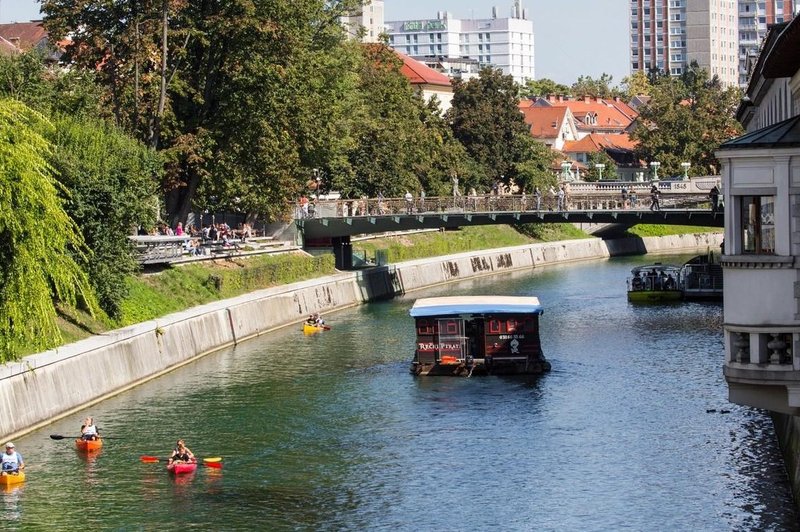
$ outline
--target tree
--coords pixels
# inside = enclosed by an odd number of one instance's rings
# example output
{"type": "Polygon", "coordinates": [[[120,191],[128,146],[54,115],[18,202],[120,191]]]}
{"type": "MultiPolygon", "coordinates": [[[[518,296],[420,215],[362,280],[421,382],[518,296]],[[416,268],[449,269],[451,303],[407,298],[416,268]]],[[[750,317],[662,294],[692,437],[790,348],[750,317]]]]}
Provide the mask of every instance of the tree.
{"type": "Polygon", "coordinates": [[[48,159],[51,147],[43,135],[52,133],[52,125],[40,114],[18,102],[0,99],[0,263],[4,264],[0,272],[0,361],[13,360],[20,349],[43,349],[57,344],[61,338],[56,323],[55,300],[74,306],[81,305],[92,312],[97,308],[86,274],[77,263],[86,251],[79,229],[64,211],[58,185],[52,174],[48,159]]]}
{"type": "Polygon", "coordinates": [[[601,179],[600,171],[595,165],[603,163],[602,180],[618,180],[618,175],[616,163],[604,150],[600,150],[589,155],[587,162],[588,171],[583,177],[585,181],[593,182],[601,179]]]}
{"type": "Polygon", "coordinates": [[[520,95],[522,98],[545,97],[549,95],[559,95],[568,96],[572,95],[572,91],[570,87],[556,82],[547,78],[543,78],[538,80],[527,80],[525,84],[520,89],[520,95]]]}
{"type": "Polygon", "coordinates": [[[485,188],[489,188],[492,183],[501,179],[507,184],[512,179],[516,179],[518,170],[517,164],[527,160],[531,157],[528,143],[522,139],[530,138],[529,130],[518,107],[517,88],[511,76],[503,75],[499,69],[485,68],[480,72],[479,77],[468,81],[456,81],[454,85],[454,95],[451,108],[447,116],[455,136],[463,145],[472,159],[484,169],[485,175],[481,184],[485,188]]]}
{"type": "Polygon", "coordinates": [[[621,91],[617,87],[612,87],[613,76],[603,72],[599,78],[595,80],[590,76],[580,76],[576,82],[572,86],[571,90],[572,94],[578,97],[587,96],[602,98],[610,98],[621,95],[621,91]]]}
{"type": "Polygon", "coordinates": [[[51,160],[59,180],[69,192],[64,207],[69,216],[76,222],[86,244],[93,252],[87,256],[86,270],[101,307],[111,318],[120,318],[121,302],[127,294],[126,276],[137,270],[138,266],[133,257],[131,244],[128,237],[137,226],[149,227],[154,225],[158,207],[157,184],[163,166],[159,156],[112,125],[100,120],[85,118],[79,120],[68,116],[59,116],[54,121],[55,127],[48,135],[53,144],[51,160]]]}
{"type": "Polygon", "coordinates": [[[652,85],[649,76],[644,71],[638,70],[627,77],[623,78],[622,83],[622,88],[623,96],[629,101],[636,96],[643,95],[650,95],[652,90],[652,85]]]}
{"type": "Polygon", "coordinates": [[[704,175],[716,173],[719,164],[713,153],[722,142],[740,133],[741,127],[735,119],[735,112],[740,96],[739,88],[723,89],[716,79],[709,80],[707,71],[694,64],[682,78],[665,77],[659,78],[654,86],[650,101],[640,109],[639,125],[631,135],[632,140],[638,141],[637,156],[647,162],[658,161],[663,175],[679,175],[683,174],[681,162],[691,162],[691,175],[704,175]]]}
{"type": "Polygon", "coordinates": [[[545,144],[530,137],[527,138],[531,139],[527,143],[530,154],[529,158],[516,164],[516,174],[515,181],[521,190],[525,191],[530,194],[537,185],[541,191],[546,191],[552,186],[557,185],[558,180],[553,171],[552,166],[558,154],[545,144]]]}

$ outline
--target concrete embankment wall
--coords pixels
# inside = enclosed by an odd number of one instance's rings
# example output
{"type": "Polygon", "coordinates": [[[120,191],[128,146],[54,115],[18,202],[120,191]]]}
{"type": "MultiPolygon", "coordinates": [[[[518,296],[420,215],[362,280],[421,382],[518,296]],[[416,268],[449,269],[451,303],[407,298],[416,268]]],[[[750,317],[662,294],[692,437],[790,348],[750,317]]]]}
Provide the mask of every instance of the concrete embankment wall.
{"type": "Polygon", "coordinates": [[[327,312],[439,284],[510,271],[566,262],[606,258],[614,255],[718,249],[722,234],[699,234],[605,242],[598,239],[575,240],[472,252],[407,262],[360,272],[348,272],[284,286],[261,290],[243,296],[205,305],[100,335],[52,350],[26,357],[20,361],[0,366],[0,440],[12,438],[144,382],[211,352],[278,328],[302,321],[311,311],[327,312]]]}
{"type": "Polygon", "coordinates": [[[800,507],[800,417],[776,413],[771,413],[771,415],[780,447],[782,452],[787,473],[796,505],[800,507]]]}

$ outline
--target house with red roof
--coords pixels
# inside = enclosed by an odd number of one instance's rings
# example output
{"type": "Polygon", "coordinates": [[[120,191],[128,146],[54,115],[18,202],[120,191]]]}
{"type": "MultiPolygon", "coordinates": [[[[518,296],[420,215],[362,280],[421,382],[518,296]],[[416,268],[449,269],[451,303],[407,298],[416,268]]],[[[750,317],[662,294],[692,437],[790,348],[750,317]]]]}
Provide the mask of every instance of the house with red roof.
{"type": "Polygon", "coordinates": [[[635,155],[635,144],[627,134],[612,134],[592,133],[578,140],[565,143],[562,153],[569,158],[583,164],[589,163],[591,154],[603,151],[615,162],[618,178],[623,181],[632,181],[636,179],[636,173],[643,171],[643,164],[635,155]]]}
{"type": "Polygon", "coordinates": [[[435,96],[438,100],[442,114],[451,107],[453,96],[453,86],[450,78],[444,74],[435,70],[420,62],[402,53],[395,51],[397,55],[403,62],[401,69],[401,73],[408,79],[414,89],[419,92],[425,101],[429,101],[435,96]]]}
{"type": "Polygon", "coordinates": [[[598,133],[619,134],[627,132],[638,115],[632,108],[619,101],[607,101],[603,99],[588,96],[577,99],[572,99],[561,96],[550,96],[546,98],[540,97],[535,100],[534,106],[542,107],[569,108],[575,119],[580,139],[591,133],[598,133]]]}
{"type": "MultiPolygon", "coordinates": [[[[49,35],[43,25],[43,21],[37,20],[28,22],[20,22],[0,24],[0,54],[7,55],[12,55],[21,53],[36,49],[46,53],[53,52],[49,58],[53,61],[57,61],[61,54],[54,51],[49,39],[49,35]]],[[[63,48],[63,43],[57,43],[58,48],[63,48]]]]}
{"type": "Polygon", "coordinates": [[[529,128],[531,136],[544,143],[556,151],[562,151],[565,142],[577,140],[578,132],[575,120],[569,108],[563,107],[539,107],[532,105],[530,101],[524,99],[520,104],[520,109],[529,128]]]}

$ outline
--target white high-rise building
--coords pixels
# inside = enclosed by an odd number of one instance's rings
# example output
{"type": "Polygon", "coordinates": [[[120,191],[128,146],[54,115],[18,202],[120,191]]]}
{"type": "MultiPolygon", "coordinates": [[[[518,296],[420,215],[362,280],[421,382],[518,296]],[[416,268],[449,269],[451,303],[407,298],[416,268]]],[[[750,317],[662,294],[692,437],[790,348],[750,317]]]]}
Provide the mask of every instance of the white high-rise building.
{"type": "Polygon", "coordinates": [[[365,0],[360,9],[347,16],[342,18],[342,22],[351,38],[359,38],[363,42],[379,42],[379,38],[383,31],[384,19],[384,0],[365,0]]]}
{"type": "Polygon", "coordinates": [[[398,51],[422,61],[432,58],[452,59],[467,58],[478,61],[482,65],[501,69],[504,74],[511,75],[519,84],[534,78],[534,37],[533,26],[521,4],[521,0],[516,0],[511,10],[511,16],[507,18],[498,18],[497,8],[493,8],[492,19],[458,19],[445,12],[439,12],[436,19],[390,21],[386,23],[386,32],[389,37],[389,45],[398,51]]]}
{"type": "Polygon", "coordinates": [[[749,77],[748,66],[748,60],[757,58],[762,42],[767,33],[768,26],[791,21],[798,3],[794,0],[738,0],[739,60],[739,85],[743,88],[747,87],[749,77]]]}

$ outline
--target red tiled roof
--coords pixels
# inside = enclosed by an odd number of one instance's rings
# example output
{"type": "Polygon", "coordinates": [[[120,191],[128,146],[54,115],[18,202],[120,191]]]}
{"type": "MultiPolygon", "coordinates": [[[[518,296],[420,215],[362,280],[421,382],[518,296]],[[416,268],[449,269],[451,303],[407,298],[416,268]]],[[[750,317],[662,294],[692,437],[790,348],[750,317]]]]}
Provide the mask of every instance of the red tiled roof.
{"type": "Polygon", "coordinates": [[[8,56],[17,54],[21,52],[21,50],[13,44],[5,39],[0,35],[0,55],[8,56]]]}
{"type": "Polygon", "coordinates": [[[583,130],[612,129],[623,131],[632,123],[633,118],[628,116],[622,111],[611,103],[599,98],[587,98],[574,100],[550,97],[545,101],[553,107],[568,107],[578,122],[578,128],[583,130]],[[591,114],[597,115],[595,123],[587,123],[587,117],[591,114]]]}
{"type": "Polygon", "coordinates": [[[403,65],[400,72],[409,80],[412,85],[420,85],[425,84],[452,87],[451,80],[447,76],[408,56],[396,51],[394,52],[403,60],[403,65]]]}
{"type": "Polygon", "coordinates": [[[520,110],[524,116],[524,120],[530,127],[530,134],[535,138],[553,138],[558,137],[560,130],[567,113],[567,109],[563,107],[528,107],[520,110]]]}
{"type": "Polygon", "coordinates": [[[11,43],[19,43],[19,48],[26,51],[36,47],[49,36],[44,28],[41,19],[37,21],[12,23],[4,24],[0,24],[0,36],[11,43]]]}
{"type": "Polygon", "coordinates": [[[588,135],[577,141],[567,141],[563,147],[562,152],[569,153],[592,153],[607,149],[635,150],[636,145],[627,134],[599,134],[595,133],[588,135]]]}

